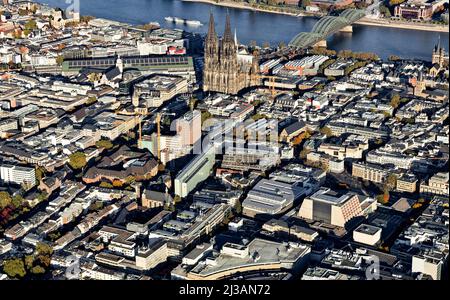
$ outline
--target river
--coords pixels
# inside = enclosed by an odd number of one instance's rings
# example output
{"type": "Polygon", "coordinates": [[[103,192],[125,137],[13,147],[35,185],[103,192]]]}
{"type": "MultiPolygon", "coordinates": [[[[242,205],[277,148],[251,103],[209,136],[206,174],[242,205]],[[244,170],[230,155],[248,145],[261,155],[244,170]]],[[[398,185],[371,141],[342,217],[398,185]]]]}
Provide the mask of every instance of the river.
{"type": "MultiPolygon", "coordinates": [[[[204,3],[190,2],[184,2],[180,0],[80,0],[81,15],[89,15],[137,25],[155,21],[160,23],[162,27],[171,28],[179,28],[194,32],[205,33],[208,27],[209,12],[213,11],[216,21],[216,29],[219,33],[223,32],[226,14],[229,10],[233,28],[236,28],[238,40],[245,44],[255,41],[261,45],[266,42],[275,45],[281,42],[287,43],[298,33],[304,31],[310,31],[318,19],[313,17],[299,17],[233,8],[227,8],[204,3]],[[199,20],[205,25],[198,27],[192,27],[168,23],[163,19],[168,16],[173,16],[188,19],[199,20]]],[[[442,45],[448,50],[449,34],[443,33],[393,28],[358,25],[354,25],[353,33],[338,33],[328,39],[328,47],[335,50],[350,49],[354,51],[369,51],[377,54],[384,59],[391,55],[397,55],[404,58],[431,60],[431,52],[440,35],[442,45]]],[[[65,9],[68,5],[65,0],[37,0],[37,2],[49,4],[50,6],[65,9]]]]}

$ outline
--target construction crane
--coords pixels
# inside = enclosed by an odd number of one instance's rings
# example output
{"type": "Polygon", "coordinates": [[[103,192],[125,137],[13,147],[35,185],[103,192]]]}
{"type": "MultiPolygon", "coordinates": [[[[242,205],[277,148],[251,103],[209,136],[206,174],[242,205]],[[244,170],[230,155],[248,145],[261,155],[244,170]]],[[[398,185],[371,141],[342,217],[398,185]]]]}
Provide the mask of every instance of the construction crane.
{"type": "Polygon", "coordinates": [[[139,133],[138,146],[140,148],[142,148],[142,119],[151,114],[149,113],[148,112],[148,107],[145,108],[145,110],[137,107],[135,109],[135,116],[138,117],[138,129],[139,133]]]}
{"type": "MultiPolygon", "coordinates": [[[[142,148],[142,119],[147,116],[152,114],[148,112],[148,107],[144,108],[140,108],[136,107],[133,113],[120,113],[120,111],[116,110],[117,115],[118,114],[129,115],[134,116],[134,117],[138,124],[138,132],[139,136],[138,141],[138,147],[141,148],[142,148]]],[[[127,121],[123,121],[120,123],[124,123],[127,121]]]]}
{"type": "Polygon", "coordinates": [[[275,88],[275,80],[280,77],[276,76],[270,75],[262,75],[258,74],[253,76],[258,79],[268,79],[269,81],[269,85],[268,85],[272,98],[274,99],[277,94],[277,92],[275,88]]]}
{"type": "Polygon", "coordinates": [[[160,147],[161,147],[160,143],[161,129],[160,122],[161,124],[161,114],[158,112],[156,115],[157,134],[157,157],[159,162],[161,162],[161,151],[160,147]]]}

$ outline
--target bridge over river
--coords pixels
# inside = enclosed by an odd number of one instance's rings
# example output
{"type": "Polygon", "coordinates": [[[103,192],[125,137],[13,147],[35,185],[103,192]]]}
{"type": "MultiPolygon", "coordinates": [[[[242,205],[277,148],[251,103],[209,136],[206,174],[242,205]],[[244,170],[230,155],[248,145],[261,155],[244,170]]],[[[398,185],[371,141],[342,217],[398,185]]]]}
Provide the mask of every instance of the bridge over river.
{"type": "Polygon", "coordinates": [[[314,26],[310,32],[302,32],[295,36],[289,43],[290,48],[304,49],[313,46],[326,46],[326,39],[330,36],[338,32],[352,32],[352,24],[366,16],[366,10],[354,9],[346,9],[338,16],[326,16],[321,18],[314,26]]]}

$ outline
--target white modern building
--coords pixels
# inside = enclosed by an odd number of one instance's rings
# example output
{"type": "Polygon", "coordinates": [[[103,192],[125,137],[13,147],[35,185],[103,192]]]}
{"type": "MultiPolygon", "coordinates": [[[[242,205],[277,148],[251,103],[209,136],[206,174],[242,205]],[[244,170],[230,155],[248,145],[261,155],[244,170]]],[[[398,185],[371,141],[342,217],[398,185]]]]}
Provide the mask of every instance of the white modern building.
{"type": "Polygon", "coordinates": [[[0,179],[6,183],[25,184],[32,186],[36,185],[36,180],[35,169],[33,168],[3,164],[0,168],[0,179]]]}

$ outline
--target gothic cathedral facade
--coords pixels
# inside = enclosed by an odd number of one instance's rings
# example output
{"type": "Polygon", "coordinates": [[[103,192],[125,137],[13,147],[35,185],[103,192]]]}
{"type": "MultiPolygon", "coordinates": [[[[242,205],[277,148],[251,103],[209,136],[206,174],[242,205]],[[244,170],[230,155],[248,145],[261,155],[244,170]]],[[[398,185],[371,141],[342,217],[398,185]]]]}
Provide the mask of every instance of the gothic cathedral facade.
{"type": "Polygon", "coordinates": [[[259,72],[259,68],[258,59],[253,56],[250,63],[248,60],[239,60],[237,40],[233,39],[231,29],[230,18],[227,14],[225,29],[222,39],[219,39],[215,31],[214,18],[212,14],[210,16],[209,29],[206,38],[204,48],[203,90],[206,92],[210,91],[235,95],[240,91],[245,88],[259,85],[260,81],[258,76],[259,72]]]}

